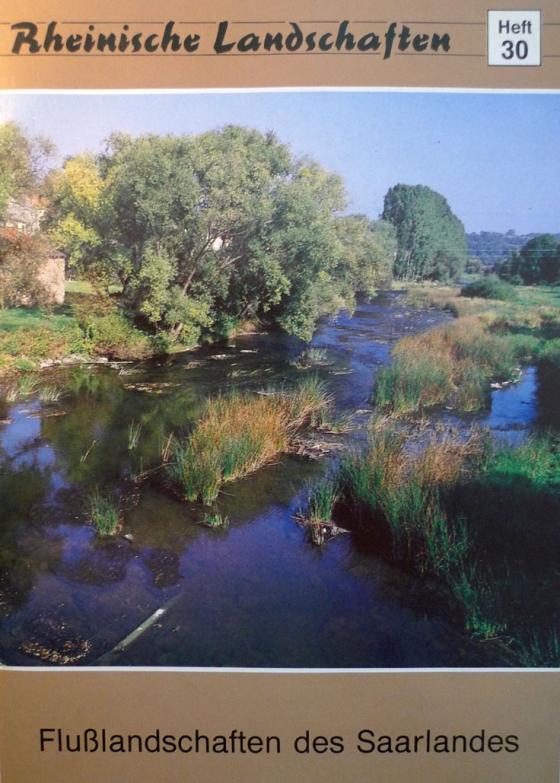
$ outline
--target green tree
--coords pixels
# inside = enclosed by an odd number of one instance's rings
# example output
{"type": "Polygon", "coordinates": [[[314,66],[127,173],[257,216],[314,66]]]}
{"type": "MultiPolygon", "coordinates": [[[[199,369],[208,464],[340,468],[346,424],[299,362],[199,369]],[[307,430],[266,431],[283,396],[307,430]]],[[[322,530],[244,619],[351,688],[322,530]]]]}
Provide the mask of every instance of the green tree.
{"type": "Polygon", "coordinates": [[[106,196],[113,221],[109,234],[115,250],[107,259],[123,287],[123,301],[132,311],[143,316],[152,324],[169,331],[172,336],[192,342],[196,333],[210,324],[210,312],[214,304],[231,302],[229,291],[232,278],[248,265],[255,271],[253,246],[259,229],[271,216],[271,198],[275,182],[288,174],[289,151],[273,137],[233,126],[195,138],[146,136],[138,139],[122,136],[111,137],[106,155],[100,160],[100,171],[106,183],[106,196]]]}
{"type": "Polygon", "coordinates": [[[42,177],[47,159],[52,155],[54,148],[50,141],[41,137],[29,138],[15,122],[0,123],[0,217],[2,216],[10,199],[16,198],[38,186],[42,177]]]}
{"type": "Polygon", "coordinates": [[[515,285],[523,284],[523,279],[521,275],[522,263],[522,257],[518,251],[513,251],[507,259],[498,266],[498,274],[500,278],[515,285]]]}
{"type": "Polygon", "coordinates": [[[342,179],[310,160],[297,160],[273,134],[233,126],[192,137],[112,135],[100,157],[81,156],[70,161],[51,180],[52,206],[49,214],[50,236],[66,251],[77,268],[105,284],[118,284],[121,307],[147,328],[164,334],[163,340],[179,340],[192,346],[204,336],[224,335],[244,318],[263,318],[304,339],[310,339],[319,316],[353,305],[356,292],[370,294],[390,275],[395,246],[392,227],[386,223],[373,223],[362,217],[342,217],[346,199],[342,179]]]}
{"type": "Polygon", "coordinates": [[[45,223],[50,226],[49,236],[55,246],[65,251],[69,266],[84,274],[91,273],[93,266],[102,253],[104,229],[109,220],[103,219],[104,199],[104,184],[100,176],[95,158],[86,154],[67,160],[62,168],[51,175],[48,185],[48,193],[49,207],[45,223]]]}
{"type": "Polygon", "coordinates": [[[399,184],[389,190],[385,197],[382,217],[395,226],[398,245],[394,271],[396,277],[407,280],[430,279],[445,281],[457,279],[461,275],[468,256],[467,241],[463,224],[453,213],[446,199],[440,194],[425,186],[412,186],[399,184]]]}
{"type": "Polygon", "coordinates": [[[372,221],[362,214],[337,217],[335,226],[340,245],[340,259],[335,274],[336,283],[344,293],[345,300],[351,301],[355,294],[372,297],[378,288],[389,284],[392,277],[392,270],[397,248],[394,226],[386,221],[372,221]]]}
{"type": "Polygon", "coordinates": [[[528,241],[520,251],[521,261],[520,273],[526,285],[531,285],[541,282],[548,283],[557,283],[560,279],[560,244],[552,234],[541,234],[528,241]]]}

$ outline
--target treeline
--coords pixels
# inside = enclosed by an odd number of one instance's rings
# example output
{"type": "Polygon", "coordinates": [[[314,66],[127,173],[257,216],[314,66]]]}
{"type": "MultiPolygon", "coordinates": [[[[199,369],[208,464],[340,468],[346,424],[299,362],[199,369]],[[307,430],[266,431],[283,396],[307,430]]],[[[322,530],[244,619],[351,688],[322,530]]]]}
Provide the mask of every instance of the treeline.
{"type": "Polygon", "coordinates": [[[515,251],[502,263],[497,268],[498,276],[506,281],[515,285],[556,284],[560,283],[560,242],[553,234],[542,234],[534,237],[525,244],[519,252],[515,251]]]}
{"type": "MultiPolygon", "coordinates": [[[[513,229],[504,233],[485,231],[468,233],[467,237],[469,254],[471,258],[479,259],[482,265],[493,268],[508,259],[513,252],[519,252],[528,241],[538,236],[538,233],[524,234],[517,234],[513,229]]],[[[560,239],[559,234],[556,239],[560,239]]]]}
{"type": "MultiPolygon", "coordinates": [[[[394,277],[405,280],[455,281],[461,276],[469,256],[465,229],[442,195],[424,186],[398,184],[387,192],[380,221],[346,213],[346,193],[342,178],[309,159],[297,159],[274,134],[233,126],[195,136],[111,135],[101,155],[82,154],[67,160],[61,168],[44,175],[42,164],[51,147],[42,139],[29,139],[13,122],[0,126],[0,217],[8,202],[26,193],[39,193],[44,214],[41,237],[66,255],[69,275],[86,279],[143,330],[156,336],[163,350],[176,342],[188,345],[228,335],[246,321],[262,320],[308,341],[321,315],[353,307],[358,296],[370,296],[394,277]]],[[[0,271],[26,267],[30,273],[19,278],[18,288],[32,290],[36,264],[20,262],[21,253],[9,235],[0,249],[0,271]]],[[[31,258],[34,245],[29,241],[26,252],[31,258]]],[[[35,247],[35,255],[40,261],[41,247],[35,247]]]]}

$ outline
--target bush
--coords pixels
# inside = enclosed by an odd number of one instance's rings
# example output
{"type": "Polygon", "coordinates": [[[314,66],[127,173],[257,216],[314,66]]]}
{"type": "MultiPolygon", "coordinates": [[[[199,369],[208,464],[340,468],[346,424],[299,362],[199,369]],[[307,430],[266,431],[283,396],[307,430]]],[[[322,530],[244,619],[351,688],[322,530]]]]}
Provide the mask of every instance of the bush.
{"type": "Polygon", "coordinates": [[[83,301],[77,302],[73,305],[74,315],[84,334],[84,341],[87,353],[95,355],[110,356],[114,358],[144,358],[152,352],[152,346],[148,337],[137,329],[133,325],[118,308],[110,296],[101,296],[94,297],[86,297],[83,301]]]}
{"type": "Polygon", "coordinates": [[[38,235],[30,236],[14,228],[0,228],[0,308],[17,306],[23,303],[27,305],[43,305],[48,303],[49,296],[40,274],[41,266],[48,257],[48,247],[42,236],[38,235]]]}
{"type": "Polygon", "coordinates": [[[495,275],[490,275],[475,281],[468,284],[461,289],[461,296],[471,298],[477,298],[492,299],[504,301],[512,301],[517,296],[513,286],[502,280],[495,275]]]}

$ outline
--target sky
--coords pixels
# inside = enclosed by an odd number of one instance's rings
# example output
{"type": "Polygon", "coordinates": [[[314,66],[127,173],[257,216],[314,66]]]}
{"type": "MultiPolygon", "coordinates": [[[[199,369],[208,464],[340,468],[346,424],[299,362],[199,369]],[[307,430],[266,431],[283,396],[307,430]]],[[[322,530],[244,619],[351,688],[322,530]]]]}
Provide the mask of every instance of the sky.
{"type": "Polygon", "coordinates": [[[0,93],[0,121],[15,120],[31,134],[47,135],[56,143],[59,159],[85,151],[99,152],[109,134],[117,130],[137,135],[148,133],[194,134],[233,123],[273,132],[298,156],[310,157],[345,178],[349,204],[348,210],[377,218],[383,209],[383,198],[388,189],[398,183],[427,185],[443,194],[468,231],[560,232],[560,94],[355,92],[281,92],[134,94],[24,94],[0,93]]]}

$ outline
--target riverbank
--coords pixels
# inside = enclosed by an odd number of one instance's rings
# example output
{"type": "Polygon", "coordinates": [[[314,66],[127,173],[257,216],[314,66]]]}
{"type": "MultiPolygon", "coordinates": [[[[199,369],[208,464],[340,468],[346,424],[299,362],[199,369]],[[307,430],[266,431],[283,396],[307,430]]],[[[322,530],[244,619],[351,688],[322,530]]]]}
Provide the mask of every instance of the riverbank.
{"type": "Polygon", "coordinates": [[[560,603],[555,586],[560,578],[556,554],[560,548],[560,534],[557,523],[560,516],[560,442],[556,436],[532,436],[519,446],[496,446],[483,431],[460,432],[437,426],[426,432],[426,424],[398,424],[395,420],[379,419],[372,421],[366,449],[344,458],[336,471],[315,485],[305,513],[311,524],[333,525],[350,530],[390,563],[429,582],[434,582],[449,601],[449,612],[472,638],[493,647],[511,665],[547,667],[560,664],[560,637],[558,633],[560,603]]]}
{"type": "Polygon", "coordinates": [[[560,661],[560,602],[553,593],[560,576],[555,558],[548,555],[560,548],[556,521],[560,516],[559,442],[553,424],[559,417],[548,416],[550,430],[531,435],[518,446],[498,445],[476,428],[476,419],[453,430],[441,412],[476,413],[488,407],[492,391],[503,389],[522,378],[522,364],[535,366],[543,422],[560,379],[560,290],[556,288],[521,288],[509,291],[506,301],[462,296],[459,289],[419,286],[408,291],[408,301],[416,307],[430,306],[453,313],[457,320],[399,340],[393,351],[393,361],[378,373],[372,399],[378,414],[370,426],[366,449],[343,460],[337,470],[313,488],[306,512],[311,524],[342,526],[371,541],[379,553],[401,568],[439,581],[469,635],[502,648],[511,663],[526,666],[556,666],[560,661]]]}
{"type": "Polygon", "coordinates": [[[236,336],[258,330],[258,322],[247,320],[231,320],[222,325],[221,331],[206,335],[204,341],[191,344],[170,341],[164,333],[144,332],[132,323],[119,308],[110,294],[101,295],[86,281],[66,281],[66,297],[64,305],[45,309],[23,307],[0,309],[0,382],[9,379],[16,379],[23,374],[64,366],[92,365],[97,363],[142,361],[155,357],[168,357],[195,350],[203,345],[226,342],[236,336]]]}
{"type": "Polygon", "coordinates": [[[152,339],[135,328],[118,310],[110,298],[99,299],[87,283],[68,281],[65,305],[49,309],[42,309],[22,307],[0,310],[0,378],[16,375],[20,373],[40,370],[61,364],[78,365],[102,359],[136,360],[146,358],[155,353],[157,346],[152,339]]]}
{"type": "Polygon", "coordinates": [[[490,390],[519,379],[520,366],[532,364],[547,372],[560,373],[560,288],[511,288],[511,298],[506,300],[488,299],[461,295],[461,290],[456,288],[416,286],[409,291],[408,300],[413,306],[430,307],[450,311],[457,319],[452,323],[400,341],[394,349],[392,365],[378,375],[373,401],[377,407],[393,416],[405,416],[438,406],[469,412],[483,409],[488,403],[490,390]]]}

